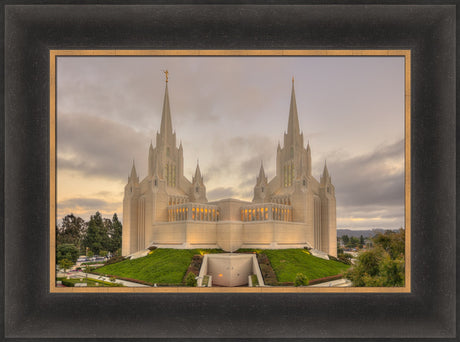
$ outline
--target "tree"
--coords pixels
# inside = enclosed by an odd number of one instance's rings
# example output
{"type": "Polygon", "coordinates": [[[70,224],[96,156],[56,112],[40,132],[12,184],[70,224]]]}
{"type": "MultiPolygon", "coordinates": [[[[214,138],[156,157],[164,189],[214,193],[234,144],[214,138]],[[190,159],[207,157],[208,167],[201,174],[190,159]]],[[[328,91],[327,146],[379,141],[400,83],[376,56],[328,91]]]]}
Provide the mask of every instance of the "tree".
{"type": "Polygon", "coordinates": [[[116,254],[118,255],[117,250],[118,252],[121,250],[122,236],[122,225],[120,221],[119,221],[116,212],[113,216],[111,226],[111,231],[109,232],[111,239],[110,246],[108,249],[111,253],[116,254]]]}
{"type": "Polygon", "coordinates": [[[65,259],[69,260],[72,264],[76,262],[78,258],[79,254],[79,251],[75,245],[71,244],[60,244],[62,245],[57,245],[56,250],[56,262],[59,264],[61,260],[65,259]]]}
{"type": "Polygon", "coordinates": [[[62,222],[56,228],[56,241],[57,245],[62,244],[72,244],[76,246],[80,250],[82,246],[81,244],[85,229],[86,224],[83,219],[72,214],[62,217],[62,222]]]}
{"type": "Polygon", "coordinates": [[[396,232],[388,231],[384,234],[377,234],[373,239],[374,247],[367,251],[360,253],[354,266],[344,275],[353,282],[353,285],[358,287],[365,286],[404,286],[405,261],[404,254],[404,250],[405,232],[403,228],[396,232]]]}
{"type": "Polygon", "coordinates": [[[96,212],[95,216],[91,216],[84,241],[84,245],[90,249],[94,254],[98,255],[100,250],[105,249],[103,244],[106,244],[107,239],[107,235],[106,230],[104,226],[104,222],[100,213],[96,212]]]}
{"type": "Polygon", "coordinates": [[[342,241],[345,247],[347,244],[348,244],[350,239],[349,239],[348,235],[343,235],[342,237],[342,241]]]}
{"type": "Polygon", "coordinates": [[[360,241],[358,238],[354,237],[350,237],[349,240],[348,244],[346,246],[350,248],[354,248],[358,246],[360,241]]]}
{"type": "Polygon", "coordinates": [[[65,271],[70,268],[73,264],[73,262],[69,260],[64,258],[59,261],[59,265],[61,269],[65,269],[63,270],[65,271]]]}

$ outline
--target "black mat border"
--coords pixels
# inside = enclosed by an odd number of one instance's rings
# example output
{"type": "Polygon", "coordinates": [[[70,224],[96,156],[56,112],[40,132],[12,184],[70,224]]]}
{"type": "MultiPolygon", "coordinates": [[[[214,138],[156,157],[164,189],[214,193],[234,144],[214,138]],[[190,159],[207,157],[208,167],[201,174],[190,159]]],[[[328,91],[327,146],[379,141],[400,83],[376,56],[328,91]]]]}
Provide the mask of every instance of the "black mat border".
{"type": "Polygon", "coordinates": [[[389,338],[416,337],[449,339],[455,335],[456,264],[455,205],[455,8],[424,2],[424,6],[333,5],[309,6],[217,6],[205,4],[198,6],[117,7],[89,6],[7,6],[5,13],[5,124],[2,132],[5,136],[4,194],[5,216],[3,292],[4,306],[3,336],[9,340],[26,340],[79,337],[88,341],[105,337],[111,340],[126,338],[232,338],[305,338],[384,337],[389,338]],[[46,197],[49,188],[48,175],[48,100],[49,50],[57,48],[242,49],[296,49],[357,48],[411,49],[413,85],[412,98],[412,294],[84,294],[48,294],[48,204],[46,197]]]}

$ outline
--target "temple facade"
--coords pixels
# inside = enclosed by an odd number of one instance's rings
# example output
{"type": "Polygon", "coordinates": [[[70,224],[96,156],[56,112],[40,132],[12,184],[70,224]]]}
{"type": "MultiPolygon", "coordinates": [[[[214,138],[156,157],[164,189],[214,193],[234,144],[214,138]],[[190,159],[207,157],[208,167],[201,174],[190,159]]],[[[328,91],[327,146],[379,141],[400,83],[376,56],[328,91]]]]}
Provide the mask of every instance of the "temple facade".
{"type": "Polygon", "coordinates": [[[293,79],[288,121],[288,129],[284,136],[283,147],[278,143],[276,161],[276,176],[269,181],[261,165],[255,184],[253,202],[234,199],[226,199],[209,202],[206,196],[206,189],[199,165],[190,181],[183,173],[184,165],[182,143],[177,148],[175,132],[173,132],[167,78],[166,83],[160,130],[157,134],[155,148],[151,143],[148,155],[148,175],[140,182],[134,163],[124,190],[123,213],[122,254],[126,256],[153,245],[158,247],[183,249],[194,248],[220,248],[226,251],[234,251],[240,248],[279,249],[311,247],[336,256],[336,208],[335,191],[326,164],[319,181],[312,176],[311,150],[309,144],[305,147],[303,134],[300,130],[293,79]]]}

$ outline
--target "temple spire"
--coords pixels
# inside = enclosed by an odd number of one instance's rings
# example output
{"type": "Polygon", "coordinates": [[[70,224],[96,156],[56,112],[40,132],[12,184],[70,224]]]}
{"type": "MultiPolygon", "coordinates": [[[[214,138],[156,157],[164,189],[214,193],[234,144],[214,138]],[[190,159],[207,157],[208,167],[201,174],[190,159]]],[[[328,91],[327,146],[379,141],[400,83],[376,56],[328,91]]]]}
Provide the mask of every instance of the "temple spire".
{"type": "Polygon", "coordinates": [[[199,165],[199,160],[197,160],[197,164],[194,179],[193,177],[193,182],[197,181],[198,182],[202,181],[202,177],[199,165]]]}
{"type": "Polygon", "coordinates": [[[321,177],[321,183],[330,182],[330,176],[328,170],[326,160],[325,162],[322,176],[321,177]]]}
{"type": "Polygon", "coordinates": [[[131,179],[134,183],[138,183],[139,179],[137,174],[135,166],[134,160],[133,158],[133,163],[130,175],[129,174],[129,179],[131,179]]]}
{"type": "Polygon", "coordinates": [[[162,115],[160,130],[160,135],[164,136],[162,137],[168,136],[172,136],[173,132],[172,127],[172,123],[170,109],[169,97],[168,88],[168,72],[166,69],[164,72],[166,76],[165,92],[164,99],[162,115]]]}
{"type": "Polygon", "coordinates": [[[259,179],[262,180],[266,178],[263,165],[263,161],[261,161],[261,163],[259,175],[259,179]]]}
{"type": "Polygon", "coordinates": [[[289,114],[288,129],[287,135],[293,138],[298,136],[299,134],[300,136],[300,129],[298,115],[296,101],[294,83],[294,76],[292,79],[292,86],[291,97],[289,114]]]}
{"type": "Polygon", "coordinates": [[[132,177],[134,177],[132,176],[137,177],[137,173],[136,171],[134,159],[133,158],[133,163],[131,172],[130,176],[132,177]]]}
{"type": "Polygon", "coordinates": [[[267,182],[267,177],[266,177],[263,165],[263,161],[261,161],[260,171],[259,172],[259,176],[258,176],[256,181],[256,185],[260,185],[268,183],[267,182]]]}

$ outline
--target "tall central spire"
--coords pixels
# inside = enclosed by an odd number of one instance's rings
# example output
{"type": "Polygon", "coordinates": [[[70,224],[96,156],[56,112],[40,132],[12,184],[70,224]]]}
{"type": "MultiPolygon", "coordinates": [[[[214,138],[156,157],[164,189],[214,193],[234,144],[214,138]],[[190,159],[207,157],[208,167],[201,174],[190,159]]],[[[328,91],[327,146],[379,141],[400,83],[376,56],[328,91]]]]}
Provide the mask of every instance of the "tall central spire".
{"type": "Polygon", "coordinates": [[[292,79],[292,89],[291,94],[290,109],[289,113],[288,130],[287,135],[293,137],[291,136],[296,136],[300,134],[299,122],[297,109],[296,102],[294,84],[294,76],[292,79]]]}
{"type": "Polygon", "coordinates": [[[163,107],[161,123],[160,130],[160,134],[163,136],[168,136],[172,135],[172,123],[170,109],[169,97],[168,90],[168,70],[164,71],[164,72],[166,76],[166,80],[165,91],[163,107]]]}

